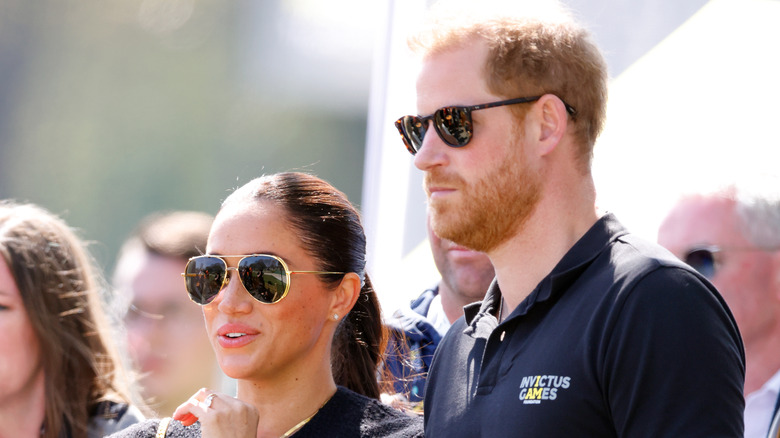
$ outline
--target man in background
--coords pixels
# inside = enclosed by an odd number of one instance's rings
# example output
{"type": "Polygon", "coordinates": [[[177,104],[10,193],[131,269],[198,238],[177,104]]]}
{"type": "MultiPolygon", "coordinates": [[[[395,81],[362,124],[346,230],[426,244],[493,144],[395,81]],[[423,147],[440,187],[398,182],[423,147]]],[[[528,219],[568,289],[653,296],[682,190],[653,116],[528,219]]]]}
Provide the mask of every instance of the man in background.
{"type": "Polygon", "coordinates": [[[482,300],[495,274],[492,265],[486,254],[470,250],[451,241],[439,238],[432,230],[427,220],[427,235],[435,265],[442,278],[435,287],[426,290],[407,307],[399,309],[388,323],[391,335],[388,351],[387,365],[392,377],[395,392],[410,402],[415,403],[422,401],[425,382],[434,351],[453,322],[462,316],[464,307],[468,304],[482,300]]]}
{"type": "Polygon", "coordinates": [[[746,396],[745,419],[745,438],[766,437],[780,389],[780,187],[777,180],[767,179],[751,184],[733,184],[721,189],[684,195],[674,206],[660,225],[657,241],[709,279],[723,296],[733,313],[743,338],[746,357],[746,371],[744,391],[746,396]]]}
{"type": "Polygon", "coordinates": [[[220,389],[227,378],[221,373],[206,334],[201,308],[189,300],[181,274],[189,258],[203,253],[213,217],[205,213],[186,211],[154,214],[143,219],[121,248],[113,280],[117,292],[130,305],[125,318],[129,353],[136,370],[140,373],[141,394],[159,416],[170,416],[179,404],[185,401],[201,387],[220,389]]]}

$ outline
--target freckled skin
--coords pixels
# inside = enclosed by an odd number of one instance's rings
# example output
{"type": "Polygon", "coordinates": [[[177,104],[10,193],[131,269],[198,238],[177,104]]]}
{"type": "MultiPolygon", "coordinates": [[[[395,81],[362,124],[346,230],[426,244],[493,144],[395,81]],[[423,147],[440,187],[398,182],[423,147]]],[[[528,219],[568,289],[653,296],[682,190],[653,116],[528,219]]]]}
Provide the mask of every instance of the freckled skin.
{"type": "MultiPolygon", "coordinates": [[[[251,297],[242,286],[235,273],[231,271],[231,281],[213,302],[203,307],[209,337],[223,371],[233,378],[253,380],[275,379],[284,374],[294,378],[319,362],[330,346],[331,336],[323,330],[331,295],[321,282],[318,275],[292,274],[289,294],[277,304],[263,304],[251,297]],[[244,347],[236,349],[223,349],[217,341],[217,330],[228,322],[245,324],[259,332],[255,340],[244,347]]],[[[285,260],[291,270],[319,270],[315,260],[304,251],[296,234],[288,228],[283,213],[273,204],[264,202],[228,206],[217,215],[210,235],[207,252],[211,254],[240,255],[261,253],[276,255],[285,260]]],[[[236,266],[240,258],[227,258],[228,266],[236,266]]]]}

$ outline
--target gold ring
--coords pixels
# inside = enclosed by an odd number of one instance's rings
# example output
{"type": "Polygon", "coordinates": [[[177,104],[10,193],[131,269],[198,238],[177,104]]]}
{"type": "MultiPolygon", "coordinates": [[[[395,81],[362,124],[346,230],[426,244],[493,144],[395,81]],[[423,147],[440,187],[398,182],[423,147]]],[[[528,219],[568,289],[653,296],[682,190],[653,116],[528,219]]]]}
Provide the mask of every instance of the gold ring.
{"type": "Polygon", "coordinates": [[[203,403],[206,408],[210,408],[213,402],[213,399],[216,398],[216,394],[215,393],[211,393],[205,398],[203,403]]]}

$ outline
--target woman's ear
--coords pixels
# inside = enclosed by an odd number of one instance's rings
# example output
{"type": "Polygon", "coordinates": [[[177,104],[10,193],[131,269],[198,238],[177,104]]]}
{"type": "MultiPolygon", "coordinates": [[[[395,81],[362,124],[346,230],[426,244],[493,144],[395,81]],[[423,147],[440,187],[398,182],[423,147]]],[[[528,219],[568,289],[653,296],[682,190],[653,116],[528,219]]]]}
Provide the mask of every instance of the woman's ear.
{"type": "Polygon", "coordinates": [[[355,273],[346,273],[334,292],[329,311],[328,319],[338,321],[346,315],[352,308],[359,297],[362,286],[360,277],[355,273]]]}

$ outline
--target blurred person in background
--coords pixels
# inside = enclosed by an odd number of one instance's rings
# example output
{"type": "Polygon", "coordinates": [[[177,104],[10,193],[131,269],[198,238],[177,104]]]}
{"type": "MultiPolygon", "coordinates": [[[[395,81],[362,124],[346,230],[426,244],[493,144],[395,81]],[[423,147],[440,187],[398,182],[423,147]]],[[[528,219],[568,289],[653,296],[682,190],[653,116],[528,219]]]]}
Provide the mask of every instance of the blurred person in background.
{"type": "Polygon", "coordinates": [[[308,174],[292,172],[260,177],[235,190],[223,203],[209,233],[206,255],[190,259],[184,271],[188,294],[203,312],[206,329],[222,371],[236,380],[236,397],[206,387],[198,391],[177,409],[172,417],[140,423],[114,435],[120,437],[186,436],[191,437],[341,437],[423,437],[422,420],[381,403],[377,371],[383,358],[385,334],[378,300],[366,272],[366,237],[357,211],[342,192],[323,180],[308,174]]]}
{"type": "Polygon", "coordinates": [[[398,310],[388,322],[389,334],[387,368],[393,379],[393,388],[396,394],[389,398],[382,398],[393,405],[396,401],[416,403],[422,401],[425,382],[434,351],[452,323],[463,315],[463,307],[474,302],[481,301],[495,275],[493,267],[486,254],[468,249],[449,240],[438,237],[433,231],[429,219],[426,223],[428,239],[435,265],[441,276],[440,281],[432,288],[426,290],[409,305],[398,310]]]}
{"type": "Polygon", "coordinates": [[[746,358],[746,371],[744,391],[746,397],[745,416],[745,438],[756,438],[766,436],[780,392],[780,180],[760,177],[741,182],[736,182],[714,190],[702,190],[682,196],[668,213],[659,228],[657,241],[709,279],[723,296],[735,317],[744,342],[746,358]]]}
{"type": "Polygon", "coordinates": [[[36,205],[0,201],[0,336],[0,435],[4,438],[20,437],[73,438],[101,437],[143,419],[141,412],[130,403],[129,383],[120,358],[111,341],[112,334],[100,295],[103,284],[84,245],[64,221],[36,205]]]}
{"type": "Polygon", "coordinates": [[[220,370],[205,331],[202,312],[188,298],[181,274],[189,258],[203,254],[213,217],[205,213],[192,211],[175,211],[153,214],[143,219],[121,248],[115,270],[113,282],[122,299],[128,302],[125,320],[130,357],[140,375],[141,391],[149,406],[160,416],[171,415],[178,405],[201,387],[221,388],[228,380],[220,370]]]}

